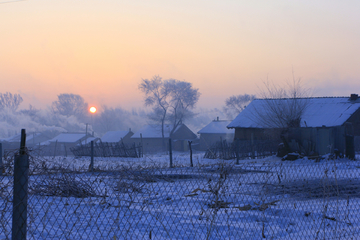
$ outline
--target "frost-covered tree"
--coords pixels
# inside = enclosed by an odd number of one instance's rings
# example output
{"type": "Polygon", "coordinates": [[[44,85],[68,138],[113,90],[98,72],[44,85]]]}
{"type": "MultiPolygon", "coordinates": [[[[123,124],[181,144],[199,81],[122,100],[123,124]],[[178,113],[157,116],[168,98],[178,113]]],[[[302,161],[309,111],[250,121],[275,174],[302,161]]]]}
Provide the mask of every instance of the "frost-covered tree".
{"type": "Polygon", "coordinates": [[[172,129],[171,133],[185,120],[194,116],[193,110],[200,96],[198,89],[192,87],[192,84],[188,82],[171,79],[165,81],[163,85],[167,85],[166,88],[170,90],[170,94],[169,108],[168,115],[169,123],[172,124],[172,129]]]}
{"type": "Polygon", "coordinates": [[[139,85],[139,89],[145,94],[145,106],[151,106],[153,111],[148,117],[155,122],[161,125],[163,139],[164,137],[164,126],[168,123],[172,125],[172,133],[176,128],[176,127],[193,114],[192,110],[199,99],[200,95],[199,90],[193,87],[191,83],[174,79],[163,80],[160,76],[155,76],[151,79],[143,79],[139,85]]]}
{"type": "Polygon", "coordinates": [[[232,119],[237,116],[240,112],[244,110],[244,109],[250,102],[256,98],[257,97],[255,95],[243,94],[240,95],[234,95],[230,97],[225,100],[225,104],[224,111],[229,119],[232,119]]]}
{"type": "Polygon", "coordinates": [[[19,106],[22,102],[23,101],[22,97],[18,94],[13,94],[9,92],[5,92],[7,93],[0,93],[0,110],[2,110],[6,108],[13,111],[16,111],[19,106]]]}
{"type": "Polygon", "coordinates": [[[95,116],[93,130],[98,134],[103,135],[108,131],[112,131],[127,130],[131,128],[135,129],[141,127],[146,121],[146,114],[138,111],[133,108],[131,112],[119,107],[114,108],[103,105],[100,112],[95,116]]]}
{"type": "Polygon", "coordinates": [[[52,108],[53,112],[62,115],[69,117],[70,116],[74,116],[78,118],[79,119],[83,118],[87,113],[88,105],[80,95],[75,94],[71,94],[65,93],[66,94],[62,94],[58,95],[58,100],[53,102],[52,104],[52,108]]]}
{"type": "Polygon", "coordinates": [[[36,115],[39,111],[40,109],[35,108],[35,107],[30,104],[29,103],[29,108],[27,109],[23,109],[19,111],[21,113],[25,115],[27,115],[31,117],[37,116],[36,115]]]}

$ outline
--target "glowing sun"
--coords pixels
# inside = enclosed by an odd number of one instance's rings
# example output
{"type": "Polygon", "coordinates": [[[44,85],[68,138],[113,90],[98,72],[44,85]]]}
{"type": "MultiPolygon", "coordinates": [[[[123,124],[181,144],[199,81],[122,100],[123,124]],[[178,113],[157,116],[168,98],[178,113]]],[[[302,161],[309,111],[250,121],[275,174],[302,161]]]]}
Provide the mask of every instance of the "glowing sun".
{"type": "Polygon", "coordinates": [[[97,111],[96,107],[90,107],[89,111],[92,113],[95,113],[97,111]]]}

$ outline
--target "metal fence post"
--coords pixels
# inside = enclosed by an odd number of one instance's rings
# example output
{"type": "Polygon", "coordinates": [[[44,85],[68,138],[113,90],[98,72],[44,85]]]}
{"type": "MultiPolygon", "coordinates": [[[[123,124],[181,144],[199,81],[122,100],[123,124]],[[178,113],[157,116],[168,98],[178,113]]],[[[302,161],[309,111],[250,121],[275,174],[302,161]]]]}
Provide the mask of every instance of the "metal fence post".
{"type": "Polygon", "coordinates": [[[169,149],[170,163],[170,168],[174,167],[173,166],[172,151],[172,142],[170,137],[169,140],[169,149]]]}
{"type": "Polygon", "coordinates": [[[12,240],[25,240],[27,231],[27,209],[28,187],[28,180],[29,162],[29,158],[26,153],[25,148],[26,136],[25,129],[22,129],[21,136],[20,150],[19,155],[15,156],[14,169],[14,178],[13,201],[13,205],[12,228],[12,240]]]}

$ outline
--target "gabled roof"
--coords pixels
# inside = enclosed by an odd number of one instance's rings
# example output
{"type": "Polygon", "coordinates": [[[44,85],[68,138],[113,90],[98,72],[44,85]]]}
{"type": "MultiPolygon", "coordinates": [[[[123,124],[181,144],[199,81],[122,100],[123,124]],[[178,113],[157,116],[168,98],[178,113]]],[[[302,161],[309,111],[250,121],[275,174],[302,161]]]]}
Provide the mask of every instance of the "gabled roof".
{"type": "Polygon", "coordinates": [[[200,134],[232,134],[234,133],[234,129],[228,129],[227,126],[232,122],[229,120],[214,120],[199,131],[197,132],[200,134]]]}
{"type": "MultiPolygon", "coordinates": [[[[134,135],[130,138],[140,138],[140,134],[142,134],[142,138],[162,138],[162,136],[161,125],[146,125],[141,128],[141,129],[134,133],[134,135]]],[[[164,137],[168,139],[172,128],[172,125],[166,124],[164,126],[164,137]]],[[[178,125],[174,132],[175,133],[182,125],[178,125]]]]}
{"type": "Polygon", "coordinates": [[[105,133],[101,139],[102,142],[119,142],[128,134],[133,132],[130,131],[109,131],[105,133]]]}
{"type": "MultiPolygon", "coordinates": [[[[343,125],[350,117],[353,114],[360,108],[360,99],[355,100],[351,100],[347,97],[324,97],[322,98],[304,98],[299,101],[306,101],[306,107],[301,117],[300,124],[301,127],[320,127],[324,126],[328,127],[339,126],[343,125]]],[[[274,104],[288,104],[288,101],[294,101],[291,99],[255,99],[226,127],[231,128],[266,128],[277,127],[266,124],[272,121],[266,121],[269,119],[259,119],[265,116],[272,116],[269,113],[269,103],[274,104]]]]}
{"type": "Polygon", "coordinates": [[[62,133],[50,140],[48,141],[50,142],[54,142],[69,143],[75,143],[81,140],[86,137],[86,134],[84,133],[62,133]]]}

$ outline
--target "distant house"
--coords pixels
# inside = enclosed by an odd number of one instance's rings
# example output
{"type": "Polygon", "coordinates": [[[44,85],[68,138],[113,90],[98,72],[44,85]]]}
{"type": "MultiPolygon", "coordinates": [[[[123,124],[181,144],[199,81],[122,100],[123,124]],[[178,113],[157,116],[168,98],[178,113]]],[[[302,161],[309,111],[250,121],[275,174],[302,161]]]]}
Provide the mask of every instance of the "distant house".
{"type": "Polygon", "coordinates": [[[144,126],[139,130],[131,137],[131,141],[137,144],[142,144],[144,152],[155,152],[159,151],[168,150],[169,138],[173,139],[172,140],[172,149],[175,151],[188,151],[188,140],[195,140],[197,137],[195,133],[194,133],[184,124],[179,125],[170,136],[171,129],[171,125],[164,125],[164,140],[162,137],[161,125],[148,125],[144,126]]]}
{"type": "MultiPolygon", "coordinates": [[[[336,149],[340,152],[349,156],[354,156],[354,136],[360,136],[360,100],[357,94],[352,94],[351,97],[332,97],[306,98],[307,104],[305,109],[299,120],[299,127],[290,128],[282,132],[289,143],[292,150],[303,152],[314,152],[321,155],[331,153],[336,149]]],[[[285,101],[289,101],[289,99],[256,99],[249,104],[227,127],[231,129],[235,129],[235,139],[248,140],[273,139],[280,142],[278,131],[273,130],[282,130],[275,126],[271,126],[271,119],[264,119],[264,112],[269,111],[267,101],[276,101],[277,105],[285,101]]]]}
{"type": "Polygon", "coordinates": [[[44,147],[46,153],[44,154],[49,155],[62,155],[66,156],[71,154],[70,148],[82,143],[83,142],[92,136],[88,134],[82,133],[62,133],[57,136],[47,141],[42,143],[44,147]]]}
{"type": "MultiPolygon", "coordinates": [[[[43,142],[48,140],[55,136],[53,132],[31,132],[26,134],[26,144],[25,144],[27,148],[35,148],[43,142]]],[[[0,141],[3,145],[3,150],[12,150],[20,148],[20,144],[21,134],[19,134],[6,138],[0,139],[0,141]]]]}
{"type": "Polygon", "coordinates": [[[134,134],[131,130],[130,128],[129,131],[109,131],[104,134],[102,138],[101,136],[101,142],[115,143],[119,142],[130,143],[131,141],[131,136],[135,135],[134,134]]]}
{"type": "Polygon", "coordinates": [[[88,137],[90,138],[85,138],[87,139],[83,140],[78,144],[77,143],[77,145],[81,144],[79,145],[87,145],[91,143],[91,141],[97,142],[101,139],[97,137],[88,137]]]}
{"type": "Polygon", "coordinates": [[[217,142],[222,140],[226,140],[228,142],[233,142],[235,133],[234,129],[228,129],[227,126],[232,122],[229,120],[219,120],[217,117],[217,120],[215,120],[210,123],[200,130],[198,133],[200,136],[200,143],[199,150],[206,150],[208,149],[217,142]]]}

